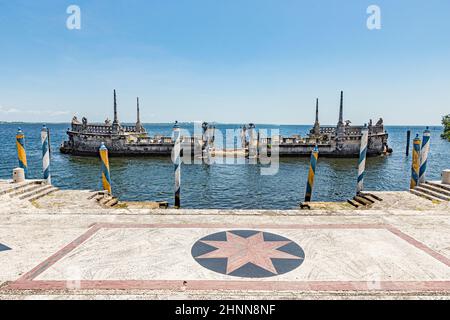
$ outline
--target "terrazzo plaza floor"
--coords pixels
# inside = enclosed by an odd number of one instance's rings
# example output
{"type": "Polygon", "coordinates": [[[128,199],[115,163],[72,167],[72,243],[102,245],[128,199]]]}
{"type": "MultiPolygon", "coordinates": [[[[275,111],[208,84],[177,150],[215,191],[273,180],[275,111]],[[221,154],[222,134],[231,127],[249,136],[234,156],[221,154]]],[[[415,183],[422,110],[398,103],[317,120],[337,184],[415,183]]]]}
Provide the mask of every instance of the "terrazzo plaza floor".
{"type": "Polygon", "coordinates": [[[102,223],[94,224],[77,238],[8,285],[8,289],[169,289],[208,290],[212,289],[235,290],[322,290],[433,290],[450,291],[450,259],[433,250],[428,246],[389,224],[300,224],[280,225],[262,224],[250,229],[243,224],[160,224],[102,223]]]}

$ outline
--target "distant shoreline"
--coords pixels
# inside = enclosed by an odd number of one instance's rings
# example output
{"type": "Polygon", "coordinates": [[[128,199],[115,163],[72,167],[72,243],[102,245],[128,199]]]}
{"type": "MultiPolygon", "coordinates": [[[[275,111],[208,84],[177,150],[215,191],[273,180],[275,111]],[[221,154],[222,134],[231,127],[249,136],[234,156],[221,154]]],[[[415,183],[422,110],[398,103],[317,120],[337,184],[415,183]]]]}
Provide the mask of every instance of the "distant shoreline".
{"type": "MultiPolygon", "coordinates": [[[[0,125],[3,124],[42,124],[55,125],[70,124],[70,122],[30,122],[8,121],[0,121],[0,125]]],[[[386,125],[386,127],[425,127],[427,126],[432,127],[443,128],[443,124],[394,124],[390,125],[386,125]]],[[[313,126],[310,124],[280,124],[274,123],[270,124],[266,123],[255,123],[255,125],[260,126],[266,125],[271,126],[313,126]]],[[[244,122],[240,123],[228,123],[214,122],[210,122],[211,124],[222,125],[241,125],[245,124],[244,122]]],[[[144,121],[143,125],[166,125],[174,123],[172,122],[165,122],[145,123],[144,121]]],[[[123,125],[129,125],[133,124],[133,122],[122,122],[123,125]]],[[[192,124],[195,122],[179,122],[179,124],[192,124]]],[[[332,126],[336,124],[325,124],[322,126],[332,126]]]]}

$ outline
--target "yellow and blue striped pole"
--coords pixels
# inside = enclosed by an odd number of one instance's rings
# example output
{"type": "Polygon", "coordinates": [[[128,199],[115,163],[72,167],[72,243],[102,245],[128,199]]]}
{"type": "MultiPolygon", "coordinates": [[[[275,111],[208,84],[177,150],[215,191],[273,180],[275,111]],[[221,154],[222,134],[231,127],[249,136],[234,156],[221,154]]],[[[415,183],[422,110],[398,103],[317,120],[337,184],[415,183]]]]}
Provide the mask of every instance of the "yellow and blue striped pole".
{"type": "Polygon", "coordinates": [[[358,168],[357,189],[356,191],[358,195],[360,193],[363,191],[363,187],[365,172],[366,159],[368,143],[368,137],[369,131],[366,125],[362,128],[361,133],[361,141],[358,168]]]}
{"type": "Polygon", "coordinates": [[[18,128],[18,130],[16,136],[16,144],[18,156],[19,167],[23,169],[24,170],[25,178],[29,177],[28,176],[28,169],[26,153],[25,146],[25,136],[21,128],[18,128]]]}
{"type": "Polygon", "coordinates": [[[99,150],[101,160],[102,164],[101,163],[102,184],[103,190],[107,190],[111,195],[112,193],[111,183],[110,170],[109,165],[108,150],[104,144],[103,141],[99,150]]]}
{"type": "Polygon", "coordinates": [[[421,141],[418,134],[417,134],[415,139],[413,140],[413,144],[412,163],[411,176],[410,189],[413,189],[418,185],[419,181],[420,161],[421,141]]]}
{"type": "Polygon", "coordinates": [[[425,131],[423,133],[423,137],[421,149],[420,162],[419,179],[419,183],[424,183],[425,181],[425,175],[427,167],[427,161],[428,155],[430,148],[430,141],[431,133],[428,127],[427,127],[425,131]]]}
{"type": "Polygon", "coordinates": [[[174,146],[172,155],[172,159],[174,164],[175,184],[174,193],[175,197],[174,206],[176,208],[180,208],[181,204],[180,196],[181,180],[181,136],[180,127],[176,121],[173,128],[174,136],[174,146]]]}
{"type": "Polygon", "coordinates": [[[48,128],[44,125],[42,129],[41,130],[41,136],[42,152],[43,174],[43,179],[46,180],[47,184],[51,184],[50,165],[50,158],[49,137],[49,133],[48,128]]]}
{"type": "Polygon", "coordinates": [[[305,202],[310,202],[311,200],[312,193],[314,182],[316,167],[319,153],[318,146],[316,145],[311,153],[310,164],[307,183],[305,197],[305,202]]]}

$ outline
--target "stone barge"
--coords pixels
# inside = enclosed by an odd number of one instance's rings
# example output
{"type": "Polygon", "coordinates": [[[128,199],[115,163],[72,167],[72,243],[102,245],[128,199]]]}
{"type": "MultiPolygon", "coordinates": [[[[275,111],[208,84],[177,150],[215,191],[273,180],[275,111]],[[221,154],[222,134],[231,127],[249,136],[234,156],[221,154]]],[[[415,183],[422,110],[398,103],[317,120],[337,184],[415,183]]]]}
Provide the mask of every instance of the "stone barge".
{"type": "MultiPolygon", "coordinates": [[[[316,103],[316,119],[313,127],[305,138],[298,135],[287,137],[280,136],[260,137],[260,131],[252,124],[242,126],[240,134],[241,142],[240,148],[230,151],[217,148],[215,144],[216,128],[203,122],[201,135],[182,136],[182,149],[194,155],[216,154],[221,156],[229,154],[234,156],[244,155],[248,157],[259,157],[263,155],[272,155],[274,146],[278,146],[278,154],[283,157],[294,156],[310,156],[312,150],[317,144],[321,157],[358,157],[363,126],[352,126],[348,120],[344,122],[343,113],[343,91],[341,94],[338,125],[321,127],[319,121],[319,110],[318,99],[316,103]]],[[[116,94],[114,90],[114,118],[112,122],[107,119],[103,124],[89,124],[85,117],[81,122],[74,116],[71,126],[67,132],[68,140],[63,142],[59,149],[63,153],[84,156],[97,156],[100,143],[104,142],[109,151],[110,156],[170,156],[174,145],[173,137],[169,136],[157,135],[150,137],[140,122],[139,107],[139,98],[137,102],[137,120],[134,126],[120,125],[117,114],[117,106],[116,94]]],[[[374,125],[370,119],[368,126],[369,134],[367,156],[374,156],[392,152],[388,145],[388,134],[384,128],[383,120],[381,119],[374,125]]]]}
{"type": "MultiPolygon", "coordinates": [[[[316,110],[315,123],[307,136],[303,137],[296,135],[289,137],[280,136],[278,141],[279,147],[279,156],[310,156],[312,150],[317,145],[319,149],[319,153],[321,157],[343,158],[348,157],[358,157],[360,150],[362,130],[366,126],[353,126],[349,120],[344,121],[343,114],[343,92],[341,92],[340,100],[339,119],[336,126],[320,126],[319,117],[319,102],[317,98],[316,103],[316,110]]],[[[388,146],[388,134],[384,127],[383,119],[381,117],[374,125],[370,118],[368,125],[368,139],[367,156],[377,156],[392,153],[393,150],[388,146]]],[[[268,138],[258,142],[263,145],[272,145],[272,138],[268,138]]]]}
{"type": "MultiPolygon", "coordinates": [[[[112,122],[106,118],[105,123],[99,123],[89,124],[85,116],[80,123],[75,115],[72,120],[71,125],[67,132],[68,140],[63,142],[60,147],[60,152],[62,153],[80,156],[98,156],[98,150],[102,141],[108,149],[110,156],[166,156],[171,154],[174,143],[173,138],[169,136],[157,135],[150,137],[142,125],[140,120],[139,99],[137,99],[137,120],[135,125],[123,125],[118,121],[116,92],[114,89],[114,118],[112,122]]],[[[192,147],[194,150],[195,142],[195,138],[183,137],[184,143],[189,145],[183,147],[192,147]]],[[[197,148],[202,141],[197,140],[197,148]]]]}

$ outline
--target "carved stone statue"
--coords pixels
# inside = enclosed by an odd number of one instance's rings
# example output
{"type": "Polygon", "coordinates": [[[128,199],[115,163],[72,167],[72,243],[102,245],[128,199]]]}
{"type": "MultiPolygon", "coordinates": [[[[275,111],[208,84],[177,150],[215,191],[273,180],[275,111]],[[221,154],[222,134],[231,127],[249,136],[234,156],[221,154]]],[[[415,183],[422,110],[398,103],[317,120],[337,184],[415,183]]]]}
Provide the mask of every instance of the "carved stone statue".
{"type": "Polygon", "coordinates": [[[208,127],[208,123],[207,122],[203,122],[202,125],[203,133],[205,133],[208,127]]]}
{"type": "Polygon", "coordinates": [[[108,117],[105,121],[105,125],[111,125],[111,121],[108,117]]]}
{"type": "Polygon", "coordinates": [[[80,124],[80,123],[75,115],[72,119],[72,124],[80,124]]]}
{"type": "Polygon", "coordinates": [[[346,120],[345,122],[345,126],[348,127],[351,123],[351,121],[350,120],[346,120]]]}
{"type": "Polygon", "coordinates": [[[383,120],[381,117],[376,124],[376,126],[383,126],[383,120]]]}
{"type": "Polygon", "coordinates": [[[82,128],[85,129],[87,128],[87,124],[88,122],[86,117],[83,117],[82,120],[82,128]]]}

